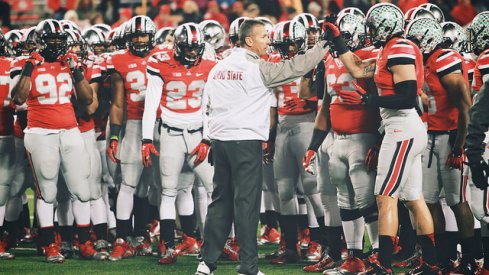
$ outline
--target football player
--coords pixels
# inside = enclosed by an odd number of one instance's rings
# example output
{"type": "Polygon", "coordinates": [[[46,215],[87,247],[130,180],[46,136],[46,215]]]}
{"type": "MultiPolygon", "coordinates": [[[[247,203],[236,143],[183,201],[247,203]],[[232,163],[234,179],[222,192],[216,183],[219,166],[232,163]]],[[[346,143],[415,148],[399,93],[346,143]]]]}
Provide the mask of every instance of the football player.
{"type": "Polygon", "coordinates": [[[40,52],[33,52],[24,65],[19,79],[12,90],[12,94],[15,104],[20,105],[27,101],[28,111],[28,123],[25,132],[25,145],[28,157],[32,167],[36,182],[37,210],[40,228],[40,245],[44,248],[45,258],[47,262],[59,263],[64,261],[64,257],[60,254],[58,245],[54,240],[53,215],[53,204],[56,198],[58,175],[61,168],[68,189],[75,199],[73,203],[73,211],[77,225],[77,231],[80,242],[80,257],[85,258],[91,258],[96,252],[89,238],[90,212],[88,181],[89,161],[80,132],[78,128],[74,111],[70,101],[71,95],[76,94],[77,98],[82,104],[89,105],[93,100],[93,92],[76,61],[76,56],[67,53],[67,37],[60,24],[57,20],[48,19],[40,22],[36,27],[36,43],[40,52]]]}
{"type": "Polygon", "coordinates": [[[1,101],[0,111],[0,169],[2,176],[0,180],[0,259],[11,259],[15,257],[7,251],[9,245],[9,241],[5,235],[4,237],[4,230],[7,229],[9,233],[13,231],[13,228],[7,228],[3,227],[18,226],[14,223],[4,222],[6,204],[10,194],[10,185],[14,175],[15,155],[15,149],[13,133],[14,127],[14,109],[12,103],[10,92],[10,65],[11,61],[7,56],[7,42],[2,32],[0,30],[0,103],[1,101]]]}
{"type": "MultiPolygon", "coordinates": [[[[471,192],[471,207],[475,217],[483,223],[482,230],[482,235],[484,254],[484,267],[481,274],[489,273],[489,232],[486,225],[489,223],[488,201],[487,174],[489,170],[487,167],[487,161],[489,158],[489,148],[485,147],[485,151],[480,150],[478,146],[482,141],[486,144],[488,144],[487,132],[485,136],[481,135],[472,135],[471,139],[467,138],[467,157],[473,183],[478,188],[483,190],[471,192]],[[484,171],[486,175],[484,178],[484,171]]],[[[472,85],[473,92],[477,94],[473,97],[477,103],[478,92],[482,89],[483,84],[487,84],[489,77],[489,29],[487,26],[489,23],[489,12],[485,11],[478,14],[473,20],[468,29],[468,46],[470,51],[477,56],[472,85]]],[[[480,126],[476,124],[472,131],[479,131],[480,126]]],[[[481,114],[475,112],[470,114],[470,117],[481,114]]]]}
{"type": "MultiPolygon", "coordinates": [[[[317,106],[312,103],[298,98],[301,77],[294,81],[280,86],[276,89],[278,120],[277,136],[275,144],[274,173],[276,179],[280,201],[280,207],[281,213],[280,222],[285,241],[286,250],[271,262],[275,264],[283,264],[297,262],[298,258],[296,247],[298,231],[297,233],[299,209],[297,197],[297,190],[304,194],[311,203],[318,219],[323,219],[324,215],[317,186],[316,178],[312,175],[299,168],[301,164],[303,155],[307,149],[307,140],[312,134],[313,123],[317,106]]],[[[285,21],[276,25],[273,32],[273,46],[280,54],[281,58],[275,61],[278,62],[282,59],[290,59],[298,54],[302,54],[307,48],[307,38],[305,26],[296,21],[285,21]]],[[[307,215],[304,221],[307,228],[307,215]]]]}
{"type": "Polygon", "coordinates": [[[461,173],[464,156],[463,147],[467,131],[468,111],[470,104],[470,93],[466,69],[462,56],[454,50],[442,49],[443,33],[441,25],[434,19],[422,18],[413,21],[406,27],[406,37],[416,43],[425,56],[425,91],[428,96],[428,145],[423,155],[423,195],[433,218],[435,229],[435,240],[437,244],[437,252],[441,264],[449,265],[448,258],[443,256],[445,252],[444,243],[445,222],[440,203],[440,193],[443,186],[446,201],[455,214],[459,231],[459,235],[463,254],[462,263],[458,271],[463,273],[474,272],[475,266],[472,250],[475,246],[474,239],[474,219],[466,198],[467,186],[461,180],[461,173]]]}
{"type": "MultiPolygon", "coordinates": [[[[196,23],[187,23],[178,27],[174,32],[175,43],[173,48],[154,55],[150,58],[147,71],[148,75],[148,88],[143,121],[142,158],[146,166],[151,165],[150,154],[158,154],[152,142],[153,138],[153,127],[159,105],[161,109],[161,119],[162,125],[160,141],[160,149],[161,153],[159,163],[161,170],[161,181],[162,185],[160,211],[160,264],[169,264],[174,263],[179,252],[175,250],[174,237],[176,212],[175,207],[178,185],[178,177],[185,161],[188,164],[205,187],[209,198],[212,192],[212,183],[213,169],[206,160],[210,142],[202,139],[203,114],[202,109],[202,91],[209,72],[216,63],[211,60],[207,60],[202,57],[204,49],[204,43],[203,34],[196,23]]],[[[186,246],[193,246],[195,242],[193,208],[187,213],[179,213],[186,246]]]]}
{"type": "MultiPolygon", "coordinates": [[[[155,27],[151,19],[145,16],[135,16],[128,23],[127,43],[128,49],[112,53],[107,60],[107,69],[111,76],[112,98],[110,110],[110,142],[106,152],[113,163],[121,161],[122,182],[117,199],[116,211],[117,219],[117,237],[110,257],[110,261],[117,261],[123,258],[133,256],[135,252],[132,247],[127,241],[131,235],[132,223],[131,216],[133,209],[138,210],[135,216],[134,233],[136,237],[145,236],[145,228],[147,209],[138,208],[146,197],[139,197],[133,198],[139,185],[143,183],[142,189],[146,189],[146,196],[149,182],[152,178],[152,170],[144,168],[142,160],[139,156],[141,148],[141,134],[142,120],[147,83],[146,68],[149,57],[154,49],[154,43],[155,27]],[[124,136],[119,147],[119,140],[122,127],[124,112],[124,104],[126,105],[125,114],[127,118],[124,136]]],[[[150,254],[150,238],[137,239],[141,241],[137,244],[139,253],[150,254]]]]}
{"type": "Polygon", "coordinates": [[[404,15],[398,7],[388,3],[380,3],[371,7],[366,17],[366,25],[367,31],[376,47],[382,47],[377,59],[362,60],[348,49],[337,26],[329,22],[325,24],[327,36],[331,39],[341,61],[355,78],[373,77],[378,88],[379,95],[370,95],[359,87],[354,91],[341,91],[340,96],[344,103],[374,107],[379,107],[385,134],[380,148],[375,186],[375,191],[379,213],[379,248],[378,261],[372,267],[368,274],[392,274],[391,259],[393,253],[394,243],[398,228],[397,201],[402,200],[411,212],[415,221],[419,244],[423,251],[423,263],[414,269],[413,274],[420,272],[438,272],[435,248],[433,220],[422,195],[422,169],[421,156],[427,144],[427,136],[426,129],[416,110],[418,92],[422,88],[424,76],[423,71],[423,56],[417,46],[412,42],[403,38],[404,15]]]}
{"type": "MultiPolygon", "coordinates": [[[[363,237],[366,224],[372,246],[376,252],[378,248],[378,216],[374,193],[376,159],[373,155],[377,154],[380,138],[377,131],[380,119],[376,108],[364,108],[364,106],[344,104],[339,96],[344,92],[350,92],[355,89],[355,80],[340,61],[332,53],[325,62],[327,92],[324,97],[316,123],[314,133],[308,151],[305,156],[305,169],[309,167],[311,159],[315,154],[329,131],[321,130],[332,128],[334,142],[330,149],[329,162],[329,173],[332,183],[337,187],[338,201],[345,239],[349,254],[347,259],[337,268],[336,272],[352,274],[365,272],[365,263],[361,260],[363,253],[363,237]]],[[[366,36],[362,19],[355,15],[346,13],[336,19],[336,23],[350,51],[354,53],[363,60],[377,57],[378,50],[371,47],[364,48],[364,44],[366,36]]],[[[377,90],[371,79],[366,80],[360,79],[356,82],[371,94],[377,90]]],[[[324,274],[330,274],[326,270],[324,274]]]]}

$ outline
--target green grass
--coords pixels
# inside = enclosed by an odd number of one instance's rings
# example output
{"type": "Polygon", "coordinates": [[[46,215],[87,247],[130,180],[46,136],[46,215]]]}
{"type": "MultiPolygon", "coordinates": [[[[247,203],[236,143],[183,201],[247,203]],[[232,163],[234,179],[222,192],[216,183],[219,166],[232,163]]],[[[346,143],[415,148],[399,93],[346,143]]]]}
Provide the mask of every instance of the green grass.
{"type": "MultiPolygon", "coordinates": [[[[157,263],[158,259],[156,256],[138,257],[131,258],[116,262],[101,262],[90,260],[81,260],[76,256],[72,259],[68,259],[62,264],[50,264],[43,261],[43,257],[36,256],[36,252],[33,244],[21,244],[18,248],[14,248],[11,252],[16,256],[16,259],[7,261],[0,261],[0,274],[34,274],[39,275],[44,274],[55,275],[60,274],[64,275],[79,274],[83,275],[94,274],[100,275],[111,274],[183,274],[194,274],[198,263],[195,256],[185,256],[179,257],[177,263],[163,266],[157,263]]],[[[267,275],[283,275],[306,274],[301,268],[311,263],[305,262],[283,266],[277,266],[270,264],[270,261],[263,258],[266,254],[272,253],[278,247],[275,245],[259,246],[260,261],[259,259],[259,269],[267,275]]],[[[219,275],[237,274],[236,269],[237,263],[224,260],[218,263],[218,268],[215,273],[219,275]]],[[[33,191],[29,189],[27,193],[29,200],[29,205],[31,212],[31,219],[33,216],[33,191]]],[[[365,250],[367,251],[370,247],[370,243],[366,235],[365,242],[365,250]]],[[[397,273],[402,269],[396,269],[397,273]]]]}

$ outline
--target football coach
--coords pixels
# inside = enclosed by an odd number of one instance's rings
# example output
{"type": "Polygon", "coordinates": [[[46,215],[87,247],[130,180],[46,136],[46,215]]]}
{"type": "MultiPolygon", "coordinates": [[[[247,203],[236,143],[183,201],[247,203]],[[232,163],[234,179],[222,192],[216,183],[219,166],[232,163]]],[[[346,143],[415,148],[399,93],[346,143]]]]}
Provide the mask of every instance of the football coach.
{"type": "Polygon", "coordinates": [[[268,62],[260,58],[266,55],[270,42],[268,34],[263,23],[252,18],[243,22],[239,31],[239,48],[233,49],[229,56],[218,63],[210,72],[204,91],[202,106],[209,111],[204,121],[204,136],[211,140],[211,151],[209,158],[215,169],[213,181],[214,187],[212,202],[209,206],[204,229],[204,241],[201,254],[202,258],[195,274],[202,275],[210,275],[217,268],[216,263],[221,254],[233,222],[237,238],[240,245],[238,273],[250,275],[263,274],[258,270],[257,233],[262,183],[262,142],[268,140],[269,135],[270,107],[273,94],[270,88],[284,84],[304,75],[314,68],[326,55],[328,48],[323,38],[314,47],[302,55],[276,63],[268,62]]]}

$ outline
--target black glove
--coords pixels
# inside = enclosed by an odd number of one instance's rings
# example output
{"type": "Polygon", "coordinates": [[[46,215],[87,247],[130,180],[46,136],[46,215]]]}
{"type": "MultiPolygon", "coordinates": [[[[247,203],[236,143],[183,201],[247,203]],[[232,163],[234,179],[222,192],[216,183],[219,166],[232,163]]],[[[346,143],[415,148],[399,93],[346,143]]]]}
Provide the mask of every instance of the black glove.
{"type": "Polygon", "coordinates": [[[487,189],[488,183],[489,167],[487,163],[482,159],[481,159],[477,162],[469,162],[469,165],[472,176],[472,180],[475,186],[480,189],[483,190],[487,189]]]}

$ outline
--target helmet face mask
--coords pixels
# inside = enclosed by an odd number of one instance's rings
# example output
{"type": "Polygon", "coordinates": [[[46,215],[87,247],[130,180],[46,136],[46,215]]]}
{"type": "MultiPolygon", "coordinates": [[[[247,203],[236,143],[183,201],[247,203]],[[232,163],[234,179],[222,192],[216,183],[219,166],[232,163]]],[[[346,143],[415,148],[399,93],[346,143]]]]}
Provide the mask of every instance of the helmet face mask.
{"type": "Polygon", "coordinates": [[[174,45],[175,53],[174,51],[175,59],[177,60],[182,64],[186,66],[196,66],[201,62],[205,47],[204,38],[202,32],[197,24],[193,23],[186,23],[181,25],[175,30],[174,37],[174,45]]]}
{"type": "Polygon", "coordinates": [[[94,54],[99,55],[107,51],[107,49],[109,45],[103,32],[97,28],[92,27],[84,31],[83,36],[83,40],[87,42],[86,43],[87,45],[94,54]]]}
{"type": "Polygon", "coordinates": [[[67,40],[67,34],[63,29],[60,23],[56,20],[50,19],[41,21],[36,27],[35,34],[35,40],[41,56],[48,62],[54,62],[57,58],[66,54],[68,49],[67,40]]]}
{"type": "Polygon", "coordinates": [[[489,11],[484,12],[480,13],[474,18],[472,22],[468,28],[468,40],[469,52],[473,51],[477,56],[485,50],[489,48],[489,11]]]}
{"type": "Polygon", "coordinates": [[[274,48],[278,51],[283,59],[290,59],[296,55],[304,53],[307,48],[307,36],[305,27],[297,21],[285,21],[276,25],[274,29],[273,34],[272,44],[274,48]]]}
{"type": "Polygon", "coordinates": [[[145,16],[134,16],[128,24],[127,37],[127,47],[131,53],[137,56],[141,57],[145,57],[154,47],[155,43],[154,39],[156,31],[155,26],[153,22],[149,17],[145,16]]]}
{"type": "Polygon", "coordinates": [[[319,39],[320,31],[321,29],[318,21],[316,17],[313,15],[309,13],[303,13],[296,16],[295,16],[293,20],[298,22],[304,26],[306,30],[307,34],[307,48],[311,48],[316,44],[319,39]]]}

